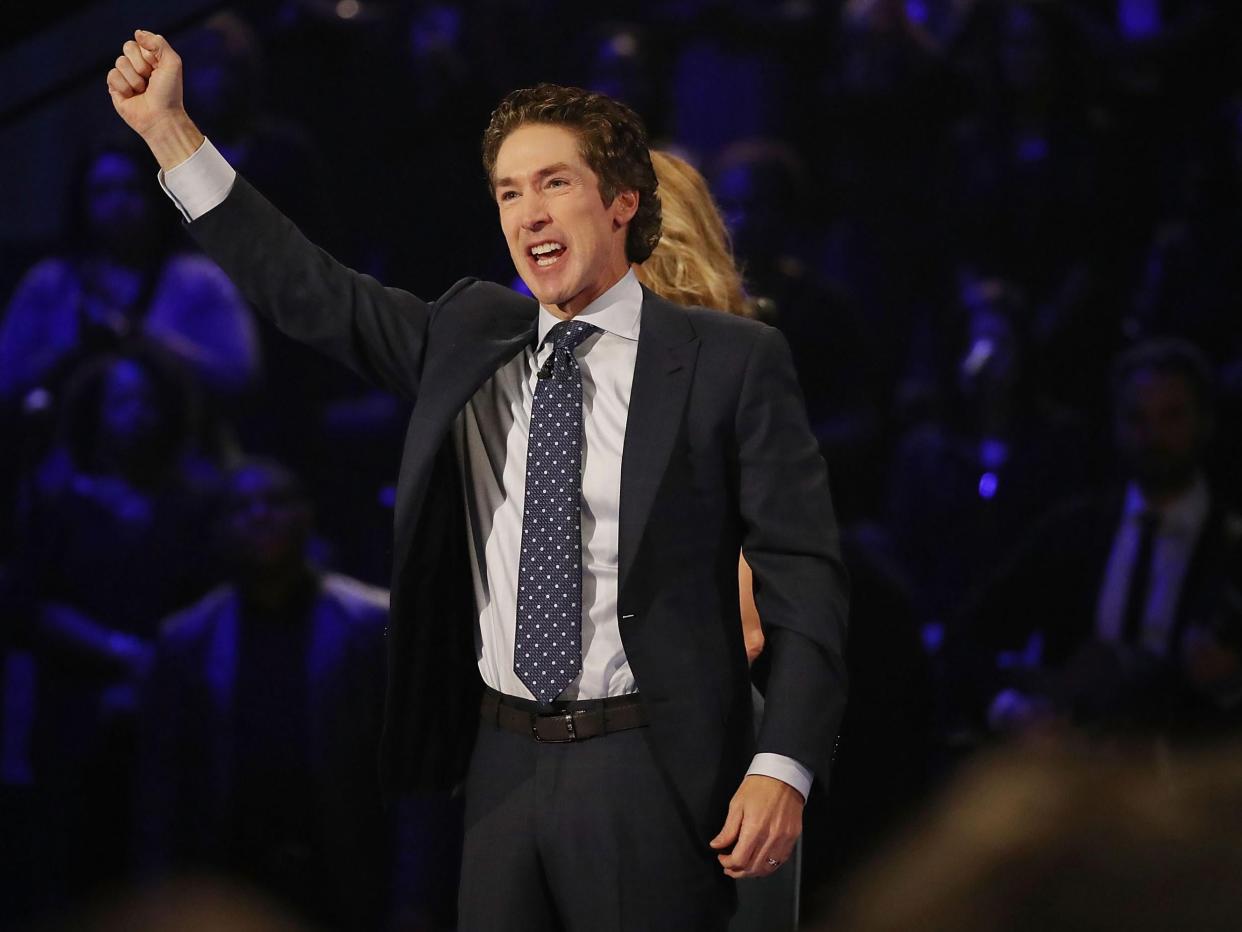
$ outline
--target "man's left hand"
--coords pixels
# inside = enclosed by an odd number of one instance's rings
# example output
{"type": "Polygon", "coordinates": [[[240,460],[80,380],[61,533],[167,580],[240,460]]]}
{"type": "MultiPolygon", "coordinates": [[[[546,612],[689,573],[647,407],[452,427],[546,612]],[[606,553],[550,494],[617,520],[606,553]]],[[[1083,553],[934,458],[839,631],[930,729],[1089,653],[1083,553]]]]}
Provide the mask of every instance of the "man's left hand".
{"type": "Polygon", "coordinates": [[[745,777],[730,803],[726,820],[722,830],[709,844],[720,853],[718,859],[727,875],[734,878],[762,877],[774,873],[791,855],[795,844],[802,830],[802,813],[805,801],[799,792],[781,780],[753,773],[745,777]]]}

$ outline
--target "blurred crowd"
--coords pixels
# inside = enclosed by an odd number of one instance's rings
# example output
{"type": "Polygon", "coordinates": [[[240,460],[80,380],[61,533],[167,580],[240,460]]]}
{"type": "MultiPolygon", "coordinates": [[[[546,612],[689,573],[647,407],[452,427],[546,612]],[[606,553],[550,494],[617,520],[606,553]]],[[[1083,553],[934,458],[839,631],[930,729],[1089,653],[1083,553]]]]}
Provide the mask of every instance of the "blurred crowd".
{"type": "MultiPolygon", "coordinates": [[[[1123,740],[1154,750],[1225,741],[1242,730],[1242,12],[1232,0],[701,0],[568,3],[480,2],[261,0],[226,9],[171,40],[185,59],[187,110],[229,160],[315,240],[350,265],[431,299],[466,274],[514,281],[477,156],[489,110],[509,88],[546,80],[592,87],[631,103],[647,120],[653,144],[700,167],[725,217],[753,311],[787,335],[829,471],[853,583],[850,702],[830,789],[817,785],[805,815],[804,915],[819,916],[844,877],[979,750],[1071,733],[1096,747],[1123,740]]],[[[0,927],[142,881],[194,870],[234,876],[327,928],[452,927],[456,800],[380,800],[372,751],[382,715],[384,629],[394,480],[407,410],[269,329],[183,232],[146,151],[119,135],[82,141],[60,241],[28,269],[0,269],[9,290],[0,317],[0,824],[29,844],[5,846],[0,927]]],[[[1077,805],[1086,776],[1057,790],[1077,805]]]]}

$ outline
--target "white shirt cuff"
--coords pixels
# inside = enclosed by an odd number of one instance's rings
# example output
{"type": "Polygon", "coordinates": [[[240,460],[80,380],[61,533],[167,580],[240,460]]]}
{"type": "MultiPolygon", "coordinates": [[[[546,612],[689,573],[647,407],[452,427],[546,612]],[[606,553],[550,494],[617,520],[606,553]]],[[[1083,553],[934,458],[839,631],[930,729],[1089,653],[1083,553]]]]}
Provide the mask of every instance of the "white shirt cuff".
{"type": "Polygon", "coordinates": [[[777,779],[791,786],[803,796],[804,801],[808,798],[814,775],[811,770],[792,758],[775,753],[766,752],[755,755],[746,775],[763,775],[777,779]]]}
{"type": "Polygon", "coordinates": [[[198,150],[184,161],[166,172],[160,171],[158,176],[159,184],[183,215],[187,222],[192,222],[223,202],[231,190],[236,178],[236,172],[206,137],[198,150]]]}

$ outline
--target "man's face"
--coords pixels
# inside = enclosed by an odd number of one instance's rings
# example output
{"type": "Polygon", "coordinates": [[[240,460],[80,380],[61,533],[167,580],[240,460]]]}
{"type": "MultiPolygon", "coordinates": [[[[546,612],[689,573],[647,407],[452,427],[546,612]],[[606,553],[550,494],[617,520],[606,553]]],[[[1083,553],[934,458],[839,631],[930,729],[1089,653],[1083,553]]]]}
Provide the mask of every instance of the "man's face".
{"type": "Polygon", "coordinates": [[[104,152],[91,164],[86,179],[86,202],[87,216],[93,235],[102,240],[142,237],[142,228],[148,223],[150,215],[150,202],[144,190],[146,183],[139,167],[128,156],[118,153],[104,152]]]}
{"type": "Polygon", "coordinates": [[[306,540],[310,531],[310,510],[307,504],[285,478],[261,467],[243,469],[232,478],[224,511],[228,549],[241,565],[251,569],[271,569],[302,561],[306,540]]]}
{"type": "Polygon", "coordinates": [[[128,453],[137,452],[156,438],[162,427],[160,411],[151,379],[139,364],[127,359],[118,362],[109,372],[104,382],[100,410],[100,427],[104,440],[112,449],[128,453]]]}
{"type": "Polygon", "coordinates": [[[494,170],[494,189],[502,229],[516,270],[537,301],[567,317],[576,314],[620,279],[629,267],[624,250],[627,225],[637,208],[638,196],[635,191],[622,191],[606,206],[601,198],[598,178],[580,155],[577,135],[562,126],[532,123],[520,126],[506,137],[498,152],[494,170]]]}
{"type": "Polygon", "coordinates": [[[1199,463],[1208,432],[1208,424],[1200,409],[1193,390],[1185,378],[1176,373],[1147,369],[1133,373],[1121,390],[1116,425],[1117,445],[1127,472],[1148,492],[1173,492],[1185,487],[1191,481],[1199,463]]]}
{"type": "Polygon", "coordinates": [[[750,163],[740,163],[731,166],[715,179],[714,193],[730,232],[735,251],[741,259],[762,264],[774,256],[783,248],[791,207],[785,194],[786,187],[774,170],[750,163]]]}

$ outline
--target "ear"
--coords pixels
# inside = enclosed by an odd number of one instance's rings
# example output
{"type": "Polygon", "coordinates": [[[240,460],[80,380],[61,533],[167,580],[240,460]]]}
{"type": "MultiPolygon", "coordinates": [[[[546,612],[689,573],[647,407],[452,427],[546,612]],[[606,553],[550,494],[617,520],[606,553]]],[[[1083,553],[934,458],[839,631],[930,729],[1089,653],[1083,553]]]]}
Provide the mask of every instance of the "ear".
{"type": "Polygon", "coordinates": [[[614,228],[618,228],[632,220],[638,209],[640,195],[638,191],[633,189],[623,189],[617,193],[611,206],[614,212],[614,228]]]}

